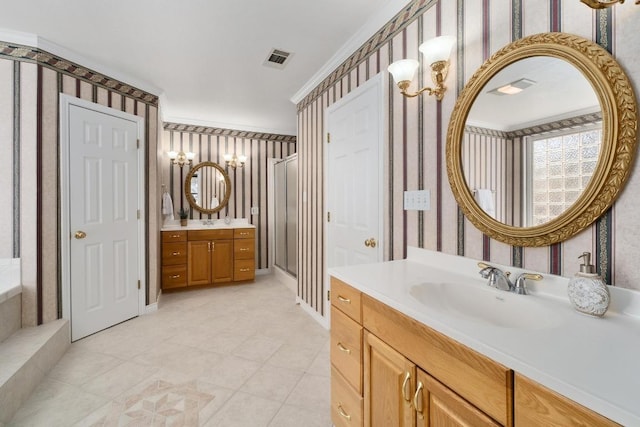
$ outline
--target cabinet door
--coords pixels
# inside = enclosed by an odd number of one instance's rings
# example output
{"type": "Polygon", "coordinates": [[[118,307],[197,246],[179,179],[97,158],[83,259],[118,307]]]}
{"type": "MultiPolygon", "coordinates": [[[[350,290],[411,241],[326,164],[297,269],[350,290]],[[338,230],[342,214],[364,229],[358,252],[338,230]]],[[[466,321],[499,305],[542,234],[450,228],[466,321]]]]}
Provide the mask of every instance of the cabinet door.
{"type": "Polygon", "coordinates": [[[414,404],[417,416],[417,426],[422,427],[476,427],[501,426],[499,424],[432,377],[418,368],[416,391],[414,395],[414,404]]]}
{"type": "Polygon", "coordinates": [[[210,241],[188,241],[188,256],[187,267],[188,285],[190,286],[211,284],[211,262],[210,241]]]}
{"type": "Polygon", "coordinates": [[[364,427],[415,427],[415,414],[411,402],[415,382],[416,366],[392,348],[370,333],[366,333],[364,367],[364,427]]]}
{"type": "Polygon", "coordinates": [[[211,283],[218,283],[229,282],[233,280],[233,240],[216,240],[212,242],[212,279],[211,283]]]}

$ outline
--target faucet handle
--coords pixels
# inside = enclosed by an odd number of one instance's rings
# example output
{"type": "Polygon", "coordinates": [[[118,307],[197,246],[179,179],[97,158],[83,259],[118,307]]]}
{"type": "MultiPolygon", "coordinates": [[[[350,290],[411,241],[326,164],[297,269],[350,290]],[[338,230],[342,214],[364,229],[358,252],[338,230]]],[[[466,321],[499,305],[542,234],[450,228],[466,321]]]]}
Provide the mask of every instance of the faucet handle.
{"type": "Polygon", "coordinates": [[[524,295],[528,294],[526,287],[526,279],[535,280],[537,281],[542,280],[543,276],[541,274],[527,273],[521,273],[517,278],[514,285],[513,292],[517,294],[524,295]]]}

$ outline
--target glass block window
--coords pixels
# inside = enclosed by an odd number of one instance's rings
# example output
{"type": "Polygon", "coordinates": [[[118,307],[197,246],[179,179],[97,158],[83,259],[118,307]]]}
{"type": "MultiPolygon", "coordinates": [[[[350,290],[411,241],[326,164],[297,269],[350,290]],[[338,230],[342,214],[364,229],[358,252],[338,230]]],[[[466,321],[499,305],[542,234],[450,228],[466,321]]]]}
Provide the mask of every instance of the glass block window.
{"type": "Polygon", "coordinates": [[[528,185],[527,198],[527,224],[533,226],[544,224],[561,214],[575,202],[587,185],[596,167],[600,150],[600,144],[602,137],[601,123],[578,130],[572,128],[569,133],[549,134],[528,139],[529,149],[525,151],[528,158],[526,163],[532,173],[528,185]]]}

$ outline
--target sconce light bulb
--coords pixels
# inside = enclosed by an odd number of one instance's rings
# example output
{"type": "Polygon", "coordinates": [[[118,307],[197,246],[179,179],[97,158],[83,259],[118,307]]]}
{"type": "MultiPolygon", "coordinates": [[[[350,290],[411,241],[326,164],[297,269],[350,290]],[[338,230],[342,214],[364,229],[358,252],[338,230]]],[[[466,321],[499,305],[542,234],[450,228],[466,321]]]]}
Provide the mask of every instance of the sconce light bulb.
{"type": "Polygon", "coordinates": [[[192,161],[195,157],[195,153],[193,152],[189,152],[185,153],[186,155],[186,159],[190,161],[192,161]]]}
{"type": "Polygon", "coordinates": [[[419,61],[412,59],[404,59],[396,61],[389,65],[388,70],[392,75],[395,82],[397,84],[404,81],[412,81],[419,66],[419,61]]]}
{"type": "Polygon", "coordinates": [[[245,155],[240,155],[239,154],[238,159],[240,163],[245,163],[247,159],[247,156],[245,155]]]}
{"type": "Polygon", "coordinates": [[[170,160],[175,160],[177,158],[178,154],[178,152],[174,151],[168,151],[167,154],[170,160]]]}
{"type": "Polygon", "coordinates": [[[430,65],[440,61],[448,61],[454,44],[456,39],[452,36],[440,36],[431,39],[423,43],[419,47],[419,49],[423,54],[425,58],[425,62],[430,65]]]}
{"type": "Polygon", "coordinates": [[[224,154],[224,156],[223,157],[226,162],[230,162],[232,159],[232,155],[230,154],[224,154]]]}

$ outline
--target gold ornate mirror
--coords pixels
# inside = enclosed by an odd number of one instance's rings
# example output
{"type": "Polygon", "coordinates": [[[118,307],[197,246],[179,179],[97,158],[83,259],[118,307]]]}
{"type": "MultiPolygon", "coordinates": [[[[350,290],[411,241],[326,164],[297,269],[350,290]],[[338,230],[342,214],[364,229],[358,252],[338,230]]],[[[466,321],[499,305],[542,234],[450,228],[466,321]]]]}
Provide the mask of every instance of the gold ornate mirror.
{"type": "Polygon", "coordinates": [[[207,161],[199,163],[190,170],[185,181],[185,195],[191,207],[200,212],[206,214],[213,214],[218,212],[226,206],[230,197],[231,191],[231,183],[228,175],[222,167],[216,163],[207,161]]]}
{"type": "Polygon", "coordinates": [[[448,130],[446,151],[447,171],[453,194],[468,219],[482,232],[499,241],[518,246],[544,246],[565,240],[587,227],[607,210],[617,197],[629,175],[637,144],[637,110],[634,92],[627,76],[609,53],[591,41],[566,33],[545,33],[524,38],[508,45],[497,52],[476,71],[459,96],[452,114],[448,130]]]}

